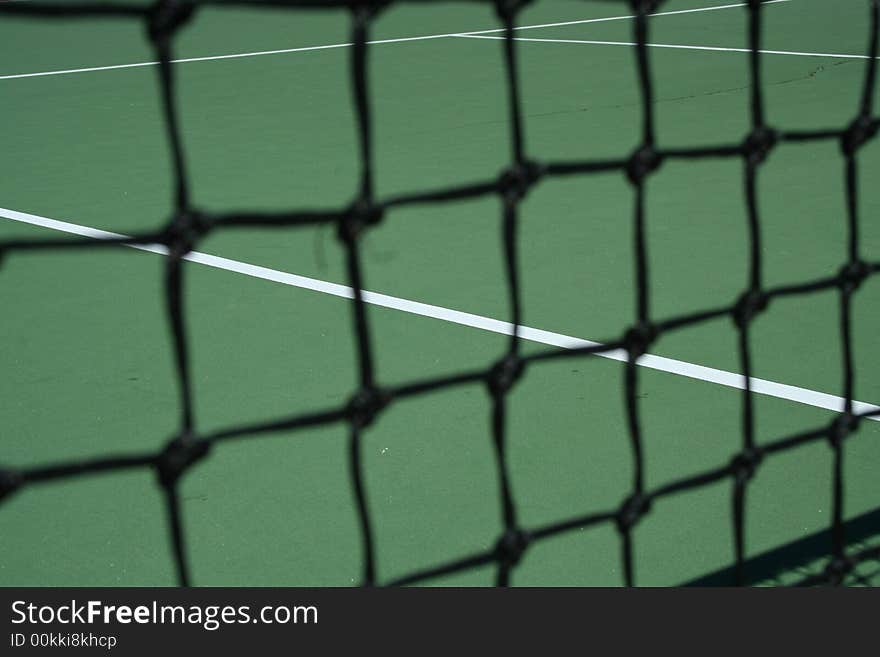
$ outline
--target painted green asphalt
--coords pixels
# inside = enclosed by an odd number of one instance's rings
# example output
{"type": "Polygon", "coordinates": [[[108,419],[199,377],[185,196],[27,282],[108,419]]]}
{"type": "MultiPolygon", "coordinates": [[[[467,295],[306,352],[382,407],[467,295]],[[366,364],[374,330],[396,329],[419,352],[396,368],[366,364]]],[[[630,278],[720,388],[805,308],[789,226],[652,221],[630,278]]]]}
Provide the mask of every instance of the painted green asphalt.
{"type": "MultiPolygon", "coordinates": [[[[161,303],[159,256],[118,252],[12,256],[0,272],[3,462],[18,465],[156,448],[173,433],[177,402],[161,303]]],[[[358,175],[345,49],[178,65],[182,114],[196,201],[207,209],[335,206],[351,199],[358,175]]],[[[153,68],[3,80],[0,206],[123,233],[155,226],[169,213],[169,178],[153,68]]],[[[336,427],[226,444],[186,477],[183,489],[195,580],[201,584],[351,584],[359,575],[359,540],[348,480],[344,428],[336,427]]],[[[355,386],[349,307],[337,298],[193,265],[187,269],[198,425],[207,429],[340,404],[355,386]]],[[[375,516],[381,578],[487,547],[499,533],[500,521],[485,391],[470,386],[395,405],[370,431],[365,451],[370,503],[375,516]]],[[[446,38],[376,46],[371,50],[379,191],[387,194],[497,175],[510,152],[499,42],[446,38]]],[[[0,584],[162,584],[174,581],[160,496],[149,473],[118,474],[29,488],[0,507],[0,584]]],[[[510,448],[515,494],[527,527],[617,505],[626,494],[631,469],[618,364],[594,358],[533,367],[511,401],[510,448]]],[[[543,183],[524,204],[522,227],[525,321],[531,326],[591,339],[615,337],[632,318],[630,223],[633,195],[623,180],[614,175],[543,183]]],[[[745,285],[746,238],[740,166],[734,163],[666,165],[650,183],[649,225],[655,314],[660,317],[730,301],[745,285]]],[[[499,318],[506,318],[497,201],[395,211],[364,242],[367,286],[376,291],[499,318]]],[[[528,150],[541,159],[618,155],[634,148],[639,116],[632,53],[625,47],[521,43],[528,150]]],[[[761,173],[767,283],[791,282],[835,272],[844,256],[842,164],[835,146],[782,147],[761,173]]],[[[714,385],[645,370],[643,404],[649,485],[725,462],[739,445],[739,394],[714,385]]],[[[664,146],[738,141],[747,130],[744,54],[654,49],[659,135],[664,146]]],[[[723,484],[659,504],[637,532],[638,575],[644,584],[673,583],[722,566],[730,557],[729,486],[723,484]]],[[[756,375],[834,394],[841,389],[835,296],[828,293],[777,303],[755,326],[756,375]]],[[[760,551],[827,525],[831,463],[827,447],[819,445],[768,461],[750,492],[749,547],[760,551]]],[[[393,383],[486,365],[504,349],[501,336],[389,310],[372,308],[379,377],[393,383]]],[[[138,30],[120,23],[54,26],[5,19],[0,25],[3,74],[149,60],[138,30]]],[[[775,126],[809,127],[844,124],[853,114],[864,63],[823,58],[767,56],[768,111],[775,126]]],[[[208,11],[181,38],[181,57],[345,42],[344,16],[208,11]]],[[[328,228],[286,232],[234,231],[209,237],[199,250],[329,281],[345,282],[339,248],[328,228]]],[[[523,584],[619,584],[619,545],[612,527],[547,540],[529,552],[515,580],[523,584]]],[[[853,2],[828,13],[814,0],[768,6],[767,48],[835,52],[864,50],[863,3],[853,2]]],[[[396,8],[376,24],[377,39],[492,28],[495,22],[485,7],[396,8]]],[[[652,20],[656,42],[742,47],[743,11],[732,9],[652,20]]],[[[735,333],[724,321],[665,336],[655,353],[736,371],[735,333]]],[[[876,333],[880,316],[880,285],[871,280],[857,300],[858,398],[878,402],[876,333]]],[[[877,424],[868,423],[847,449],[847,508],[851,515],[876,506],[877,424]]],[[[761,441],[830,421],[828,411],[761,397],[757,406],[761,441]]],[[[875,143],[863,155],[864,253],[880,259],[875,179],[880,153],[875,143]]],[[[527,24],[616,15],[615,7],[545,1],[523,15],[527,24]]],[[[628,21],[528,31],[530,37],[627,41],[628,21]]],[[[51,234],[10,221],[1,221],[0,236],[51,234]]],[[[442,583],[486,584],[492,573],[484,569],[442,583]]],[[[675,2],[670,10],[712,4],[675,2]]]]}

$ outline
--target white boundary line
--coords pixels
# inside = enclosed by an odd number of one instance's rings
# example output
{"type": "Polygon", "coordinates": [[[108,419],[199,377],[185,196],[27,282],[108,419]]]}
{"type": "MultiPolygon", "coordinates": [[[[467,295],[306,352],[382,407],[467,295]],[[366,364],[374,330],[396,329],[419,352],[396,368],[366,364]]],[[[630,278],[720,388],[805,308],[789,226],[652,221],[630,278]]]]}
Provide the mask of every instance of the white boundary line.
{"type": "MultiPolygon", "coordinates": [[[[637,46],[635,42],[606,41],[592,40],[563,39],[517,37],[513,40],[527,42],[560,43],[598,45],[629,46],[637,46]]],[[[833,53],[808,52],[773,50],[762,49],[758,51],[763,54],[834,58],[853,59],[869,59],[867,55],[833,53]]],[[[751,49],[746,48],[720,47],[688,45],[647,43],[647,47],[656,48],[708,51],[750,53],[751,49]]],[[[504,40],[505,37],[467,33],[462,33],[454,36],[462,38],[499,40],[504,40]]]]}
{"type": "MultiPolygon", "coordinates": [[[[173,64],[223,60],[343,48],[352,47],[351,43],[334,44],[262,51],[198,57],[173,60],[173,64]]],[[[82,73],[156,66],[159,62],[150,61],[135,63],[17,74],[0,75],[0,80],[18,79],[82,73]]],[[[485,35],[504,31],[502,27],[484,30],[369,41],[371,45],[471,36],[485,35]]],[[[518,30],[526,30],[633,19],[633,15],[618,16],[522,26],[515,27],[518,30]]],[[[667,16],[721,10],[742,7],[747,3],[731,4],[655,13],[651,16],[667,16]]],[[[766,5],[792,1],[790,0],[767,0],[766,5]]]]}
{"type": "MultiPolygon", "coordinates": [[[[348,299],[354,297],[351,287],[199,252],[192,252],[184,258],[191,262],[268,281],[348,299]]],[[[513,327],[510,323],[482,316],[365,290],[363,298],[369,304],[505,335],[513,335],[513,327]]],[[[660,356],[648,354],[638,360],[640,366],[737,389],[744,389],[744,377],[739,374],[660,356]]],[[[837,412],[843,411],[844,400],[838,396],[753,377],[751,381],[753,392],[837,412]]],[[[67,233],[98,239],[119,238],[120,234],[13,210],[0,208],[0,216],[16,221],[67,233]]],[[[592,346],[600,343],[530,327],[520,326],[519,336],[523,339],[546,345],[569,349],[592,346]]],[[[165,247],[154,245],[129,247],[161,255],[168,255],[165,247]]],[[[879,410],[878,406],[861,402],[854,402],[854,411],[858,413],[879,410]]],[[[626,354],[620,350],[597,355],[614,360],[626,361],[626,354]]],[[[880,416],[869,419],[880,421],[880,416]]]]}

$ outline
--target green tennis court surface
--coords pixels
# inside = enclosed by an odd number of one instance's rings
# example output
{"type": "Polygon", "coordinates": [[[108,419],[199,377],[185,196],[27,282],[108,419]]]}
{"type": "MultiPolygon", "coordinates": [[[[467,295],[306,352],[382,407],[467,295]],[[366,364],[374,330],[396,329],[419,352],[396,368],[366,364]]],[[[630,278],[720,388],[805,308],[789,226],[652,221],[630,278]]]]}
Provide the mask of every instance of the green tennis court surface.
{"type": "MultiPolygon", "coordinates": [[[[178,394],[162,298],[163,256],[123,248],[7,254],[0,271],[3,338],[0,342],[0,464],[18,467],[158,449],[178,430],[178,394]]],[[[0,239],[50,237],[92,229],[128,234],[154,229],[171,216],[172,182],[154,65],[130,66],[155,60],[137,20],[46,22],[0,15],[0,239]]],[[[350,91],[348,13],[203,8],[176,41],[178,85],[179,108],[195,205],[208,211],[340,206],[354,197],[358,182],[356,118],[350,91]]],[[[200,431],[341,406],[358,386],[350,304],[330,284],[347,285],[344,254],[330,226],[286,230],[239,229],[213,232],[196,250],[225,260],[185,264],[196,423],[200,431]]],[[[215,450],[182,479],[183,515],[193,579],[199,585],[352,585],[361,580],[361,543],[348,466],[347,427],[339,425],[234,441],[215,450]]],[[[496,15],[485,5],[394,5],[375,22],[370,53],[377,197],[495,177],[510,161],[507,89],[496,15]]],[[[369,232],[363,242],[364,288],[387,296],[369,307],[378,379],[390,385],[486,367],[503,355],[509,340],[491,321],[509,319],[497,197],[452,204],[402,208],[369,232]]],[[[502,532],[487,393],[481,384],[447,389],[392,405],[363,438],[364,465],[380,581],[488,548],[502,532]]],[[[520,258],[527,354],[576,339],[615,339],[633,320],[632,190],[624,175],[615,173],[541,181],[521,207],[520,258]]],[[[509,399],[507,444],[511,481],[523,527],[618,507],[629,492],[633,467],[619,361],[589,356],[532,365],[509,399]]],[[[638,145],[641,114],[631,22],[625,4],[557,0],[535,3],[519,16],[518,42],[527,151],[541,160],[620,158],[638,145]]],[[[175,582],[162,494],[146,469],[28,486],[0,506],[0,585],[169,585],[175,582]]],[[[647,221],[655,318],[730,304],[747,286],[748,238],[740,160],[667,162],[648,182],[647,221]]],[[[651,350],[655,367],[641,367],[640,401],[648,488],[726,463],[741,447],[741,391],[722,383],[740,372],[734,324],[723,318],[665,335],[651,350]]],[[[658,143],[664,147],[738,143],[750,131],[747,14],[743,6],[696,0],[674,0],[650,20],[658,143]]],[[[769,124],[791,130],[845,127],[856,114],[865,75],[868,3],[792,0],[764,6],[764,84],[769,124]]],[[[830,423],[843,400],[838,295],[832,290],[775,301],[752,327],[754,375],[767,383],[755,398],[758,444],[830,423]]],[[[847,257],[843,160],[834,140],[775,148],[759,174],[767,287],[835,275],[847,257]]],[[[659,501],[634,531],[638,584],[674,585],[730,565],[732,558],[730,482],[659,501]]],[[[748,487],[747,551],[755,555],[827,530],[831,513],[832,451],[820,441],[766,461],[748,487]]],[[[620,585],[620,538],[612,524],[561,535],[531,547],[513,576],[516,585],[620,585]]],[[[875,275],[854,297],[855,399],[880,404],[880,283],[875,275]]],[[[854,518],[879,507],[880,423],[866,419],[845,449],[845,516],[854,518]]],[[[860,151],[861,246],[865,260],[880,262],[880,150],[876,142],[860,151]]],[[[495,568],[485,567],[435,581],[445,585],[491,585],[495,568]]]]}

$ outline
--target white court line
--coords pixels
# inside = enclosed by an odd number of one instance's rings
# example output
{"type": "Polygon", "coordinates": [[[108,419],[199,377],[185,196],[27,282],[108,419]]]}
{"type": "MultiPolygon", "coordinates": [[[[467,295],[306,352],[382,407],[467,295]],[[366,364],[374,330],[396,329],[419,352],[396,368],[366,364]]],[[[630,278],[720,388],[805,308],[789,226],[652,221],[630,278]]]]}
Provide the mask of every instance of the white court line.
{"type": "MultiPolygon", "coordinates": [[[[520,30],[546,28],[558,27],[635,19],[636,15],[626,15],[588,19],[521,26],[516,26],[514,30],[520,30]]],[[[739,3],[713,6],[661,12],[650,14],[651,17],[658,17],[687,14],[744,7],[747,3],[739,3]]],[[[460,34],[474,35],[504,32],[506,28],[495,28],[486,30],[465,32],[460,34]]],[[[792,1],[792,0],[767,0],[764,4],[775,4],[792,1]]],[[[456,34],[451,36],[460,36],[456,34]]]]}
{"type": "MultiPolygon", "coordinates": [[[[184,258],[191,262],[260,279],[348,299],[354,297],[351,287],[263,267],[200,252],[192,252],[184,258]]],[[[513,325],[504,321],[370,291],[364,291],[363,298],[369,304],[505,335],[513,335],[513,325]]],[[[660,356],[648,354],[638,360],[640,366],[737,389],[744,389],[744,377],[739,374],[660,356]]],[[[756,393],[838,412],[844,409],[844,400],[840,397],[794,386],[752,377],[752,388],[756,393]]],[[[16,221],[67,233],[98,239],[119,238],[120,234],[13,210],[0,208],[0,216],[16,221]]],[[[566,349],[594,346],[600,343],[521,325],[519,332],[520,337],[529,341],[566,349]]],[[[167,248],[156,245],[129,247],[166,256],[167,248]]],[[[627,356],[621,349],[599,355],[600,357],[626,362],[627,356]]],[[[880,410],[878,406],[861,402],[854,402],[854,411],[858,413],[880,410]]],[[[880,421],[880,416],[869,419],[880,421]]]]}
{"type": "MultiPolygon", "coordinates": [[[[344,48],[350,47],[352,43],[341,43],[324,45],[264,51],[179,59],[171,60],[174,64],[235,59],[271,55],[313,51],[344,48]]],[[[159,62],[153,61],[135,63],[74,69],[59,70],[31,73],[7,75],[0,76],[0,80],[50,76],[100,71],[156,66],[159,62]]],[[[452,34],[433,35],[370,41],[369,44],[382,44],[445,38],[459,36],[452,34]]]]}
{"type": "MultiPolygon", "coordinates": [[[[634,42],[564,39],[519,37],[514,37],[515,41],[554,43],[586,44],[592,45],[637,46],[634,42]]],[[[760,53],[765,54],[852,59],[870,59],[867,55],[834,53],[806,52],[760,49],[760,53]]],[[[688,45],[647,43],[646,47],[690,50],[732,52],[748,53],[752,51],[748,48],[721,47],[688,45]]],[[[485,35],[470,33],[462,33],[454,36],[465,38],[499,40],[504,40],[506,37],[485,35]]]]}
{"type": "MultiPolygon", "coordinates": [[[[352,43],[334,44],[229,54],[171,60],[174,64],[233,59],[352,47],[352,43]]],[[[0,80],[28,78],[134,68],[155,66],[159,63],[155,61],[82,68],[57,70],[29,73],[0,75],[0,80]]],[[[502,32],[503,28],[485,30],[368,41],[371,45],[395,43],[488,34],[502,32]]],[[[524,30],[633,19],[633,15],[618,16],[522,26],[517,26],[515,30],[524,30]]],[[[742,7],[747,3],[731,4],[655,13],[651,16],[666,16],[720,10],[742,7]]],[[[766,5],[792,1],[790,0],[767,0],[766,5]]]]}

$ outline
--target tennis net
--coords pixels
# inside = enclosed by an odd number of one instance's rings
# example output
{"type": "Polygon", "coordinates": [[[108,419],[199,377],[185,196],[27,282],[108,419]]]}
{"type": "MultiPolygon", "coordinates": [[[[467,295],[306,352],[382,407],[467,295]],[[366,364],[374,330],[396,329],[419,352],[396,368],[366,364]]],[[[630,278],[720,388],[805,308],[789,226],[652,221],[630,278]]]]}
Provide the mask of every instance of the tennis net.
{"type": "Polygon", "coordinates": [[[666,498],[728,480],[731,487],[732,566],[691,582],[696,584],[771,583],[780,566],[808,555],[809,565],[793,583],[804,585],[848,583],[860,565],[880,558],[880,546],[870,538],[880,524],[878,511],[845,521],[843,464],[846,444],[875,410],[860,411],[854,407],[855,359],[852,336],[852,299],[865,281],[880,272],[880,263],[865,256],[860,240],[859,153],[880,131],[875,105],[880,17],[880,0],[865,0],[869,36],[861,97],[848,126],[788,131],[767,122],[762,79],[762,0],[742,2],[748,17],[749,131],[739,143],[665,148],[657,145],[653,80],[648,47],[650,16],[664,4],[661,0],[593,0],[630,8],[641,108],[638,149],[614,159],[546,160],[533,157],[526,146],[515,33],[519,12],[535,0],[474,0],[494,7],[501,27],[509,113],[510,161],[503,173],[451,186],[380,198],[374,193],[373,138],[368,62],[373,21],[391,5],[415,0],[161,0],[150,4],[114,2],[20,2],[0,4],[0,14],[49,20],[97,17],[142,21],[156,56],[159,85],[174,182],[174,213],[155,230],[117,238],[14,239],[0,242],[0,258],[24,252],[159,244],[165,251],[164,294],[179,392],[180,417],[177,434],[156,452],[106,455],[69,462],[0,468],[0,501],[31,485],[114,471],[152,468],[164,493],[173,556],[180,585],[191,584],[179,491],[181,478],[230,440],[336,423],[347,424],[351,487],[359,521],[363,585],[419,583],[474,568],[494,565],[497,585],[507,585],[525,552],[540,541],[578,530],[612,524],[619,533],[624,584],[635,585],[634,542],[638,523],[666,498]],[[174,36],[206,6],[242,6],[350,12],[351,20],[350,72],[358,135],[360,183],[357,197],[335,209],[213,213],[201,211],[191,197],[175,94],[174,36]],[[360,384],[345,405],[203,433],[196,426],[183,287],[185,257],[209,234],[234,226],[286,228],[333,225],[345,255],[360,384]],[[500,223],[512,333],[506,350],[490,365],[391,387],[376,378],[361,251],[362,237],[401,208],[495,195],[502,204],[500,223]],[[491,548],[385,581],[378,581],[373,524],[362,456],[364,436],[375,419],[393,404],[435,391],[468,384],[484,384],[487,390],[503,529],[491,548]],[[549,178],[619,174],[628,179],[636,205],[632,222],[636,303],[631,324],[602,344],[522,354],[520,337],[522,269],[518,260],[520,204],[530,191],[549,178]],[[511,487],[506,447],[510,394],[531,368],[560,359],[576,359],[619,350],[626,353],[623,392],[634,476],[620,505],[541,526],[523,527],[511,487]],[[740,160],[749,248],[747,282],[738,298],[672,318],[652,314],[645,191],[648,179],[668,161],[700,162],[715,159],[740,160]],[[637,361],[665,334],[726,317],[736,326],[742,380],[740,448],[725,463],[654,487],[646,486],[637,361]],[[755,428],[751,326],[776,300],[821,292],[837,291],[844,407],[830,423],[758,444],[755,428]],[[763,163],[774,149],[802,142],[838,142],[841,153],[847,209],[839,224],[847,237],[847,251],[837,274],[781,286],[766,286],[757,185],[763,163]],[[808,444],[824,441],[832,451],[832,511],[829,529],[788,547],[760,555],[747,554],[745,531],[749,483],[764,468],[808,444]]]}

